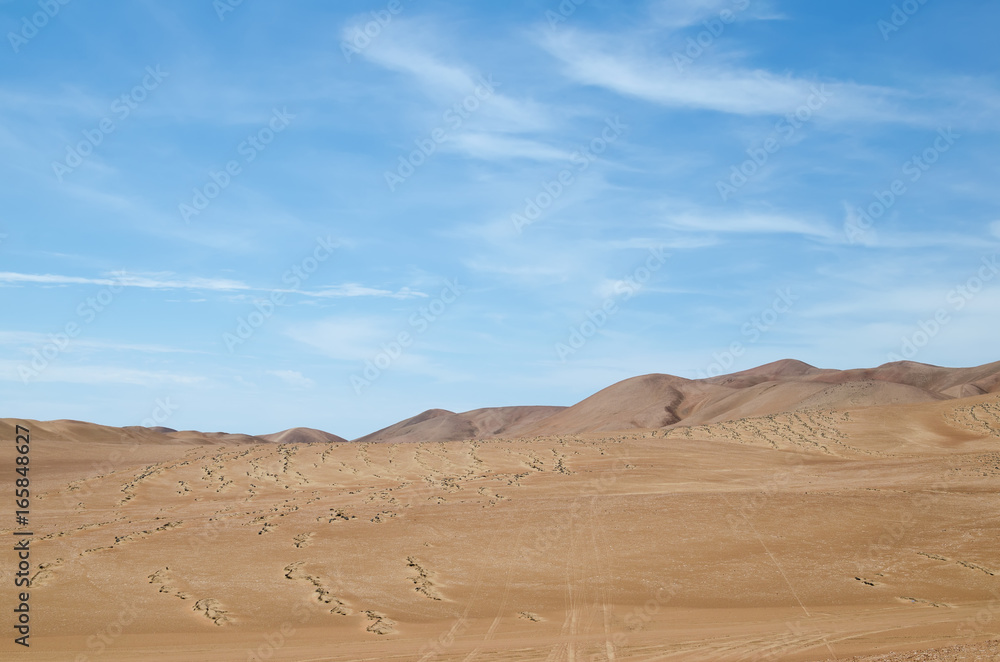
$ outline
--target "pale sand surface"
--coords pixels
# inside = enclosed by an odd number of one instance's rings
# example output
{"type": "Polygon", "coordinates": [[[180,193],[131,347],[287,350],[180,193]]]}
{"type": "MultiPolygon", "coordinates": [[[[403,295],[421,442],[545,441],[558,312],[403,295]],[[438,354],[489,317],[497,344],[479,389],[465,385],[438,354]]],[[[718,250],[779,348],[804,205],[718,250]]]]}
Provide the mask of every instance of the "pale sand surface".
{"type": "MultiPolygon", "coordinates": [[[[703,426],[445,442],[281,444],[239,437],[205,445],[196,433],[165,435],[63,422],[33,423],[33,564],[46,563],[32,586],[32,649],[25,655],[6,634],[0,644],[3,660],[248,660],[255,649],[274,660],[830,660],[997,660],[1000,619],[1000,395],[914,404],[770,414],[703,426]]],[[[2,614],[11,614],[11,590],[3,590],[2,614]]],[[[12,438],[12,421],[0,421],[1,437],[12,438]]],[[[9,586],[11,563],[6,558],[2,581],[9,586]]],[[[5,470],[0,489],[8,494],[10,478],[5,470]]]]}

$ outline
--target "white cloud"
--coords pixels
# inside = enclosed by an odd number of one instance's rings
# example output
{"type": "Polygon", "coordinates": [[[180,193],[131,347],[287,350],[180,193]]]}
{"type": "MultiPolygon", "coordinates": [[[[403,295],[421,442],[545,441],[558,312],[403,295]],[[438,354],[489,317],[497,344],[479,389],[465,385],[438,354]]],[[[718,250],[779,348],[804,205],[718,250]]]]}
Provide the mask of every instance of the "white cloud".
{"type": "Polygon", "coordinates": [[[648,237],[635,237],[626,239],[614,240],[604,243],[608,248],[615,249],[678,249],[682,250],[703,248],[717,245],[720,241],[707,235],[701,236],[682,235],[668,239],[648,237]]]}
{"type": "Polygon", "coordinates": [[[651,13],[653,18],[658,24],[668,28],[681,28],[696,24],[713,16],[717,16],[724,9],[734,10],[734,0],[661,0],[651,5],[651,13]]]}
{"type": "MultiPolygon", "coordinates": [[[[844,237],[855,244],[871,248],[878,248],[894,250],[941,247],[970,248],[980,250],[988,250],[995,247],[995,242],[988,237],[954,232],[925,231],[908,229],[904,232],[894,232],[891,228],[899,226],[899,217],[894,212],[881,221],[868,224],[861,219],[855,207],[844,201],[844,237]]],[[[996,238],[1000,238],[1000,220],[991,224],[991,232],[996,238]]]]}
{"type": "Polygon", "coordinates": [[[112,278],[105,277],[99,278],[81,277],[50,274],[29,274],[10,272],[0,272],[0,285],[5,284],[27,283],[45,285],[87,285],[132,287],[148,289],[170,289],[203,290],[223,292],[249,291],[264,292],[282,292],[320,298],[363,297],[378,297],[404,299],[428,297],[427,294],[405,287],[397,291],[369,287],[355,283],[325,286],[315,291],[280,289],[256,288],[240,281],[228,279],[195,277],[187,278],[177,278],[168,273],[163,273],[144,275],[132,275],[121,272],[112,278]]]}
{"type": "Polygon", "coordinates": [[[891,102],[898,93],[888,89],[849,83],[832,83],[821,86],[820,81],[775,74],[765,70],[705,63],[680,69],[670,57],[653,57],[625,50],[621,43],[631,41],[620,36],[613,40],[600,35],[565,30],[540,37],[540,45],[562,63],[567,76],[581,84],[605,88],[620,94],[671,107],[711,110],[740,115],[781,115],[794,111],[811,100],[817,112],[843,119],[900,119],[891,102]],[[820,94],[828,99],[821,103],[820,94]]]}
{"type": "Polygon", "coordinates": [[[0,272],[0,283],[31,283],[47,285],[89,285],[134,287],[152,289],[195,289],[225,291],[246,290],[253,289],[244,283],[226,279],[197,278],[181,279],[171,278],[171,274],[130,275],[123,272],[113,277],[94,278],[69,276],[53,274],[29,274],[10,272],[0,272]]]}
{"type": "MultiPolygon", "coordinates": [[[[473,126],[501,133],[511,133],[551,129],[552,121],[548,107],[538,102],[527,99],[516,99],[504,94],[506,81],[496,78],[490,73],[480,73],[470,66],[448,62],[431,54],[429,50],[450,38],[436,34],[436,28],[420,20],[395,19],[361,55],[370,62],[389,70],[412,76],[422,87],[422,91],[440,107],[442,112],[472,95],[476,95],[480,103],[477,109],[470,114],[464,113],[462,126],[448,131],[463,132],[473,126]]],[[[350,39],[354,27],[344,29],[345,39],[350,39]]]]}
{"type": "Polygon", "coordinates": [[[735,20],[771,20],[783,17],[771,10],[770,3],[763,0],[660,0],[651,4],[650,11],[655,23],[669,29],[677,29],[700,25],[707,20],[720,18],[721,13],[728,10],[735,20]]]}
{"type": "Polygon", "coordinates": [[[340,285],[323,287],[315,291],[296,291],[296,293],[307,296],[325,298],[356,297],[370,296],[401,299],[422,298],[427,298],[428,294],[405,287],[395,291],[368,287],[354,283],[348,283],[340,285]]]}
{"type": "Polygon", "coordinates": [[[802,218],[775,214],[766,214],[752,213],[721,215],[686,213],[671,217],[666,222],[669,227],[679,230],[724,233],[765,234],[795,234],[833,239],[837,236],[837,231],[823,223],[802,218]]]}
{"type": "Polygon", "coordinates": [[[566,160],[570,159],[570,153],[557,149],[536,141],[511,137],[499,134],[489,134],[477,132],[469,132],[455,137],[448,145],[452,148],[465,153],[476,158],[487,160],[518,158],[524,158],[539,161],[566,160]]]}
{"type": "MultiPolygon", "coordinates": [[[[411,21],[404,25],[402,20],[396,20],[391,28],[385,29],[373,43],[361,52],[364,58],[385,68],[409,74],[417,78],[438,92],[468,94],[476,85],[475,77],[464,68],[444,63],[421,49],[413,46],[405,41],[407,27],[418,27],[411,21]]],[[[342,36],[345,41],[351,41],[354,26],[344,28],[342,36]]]]}

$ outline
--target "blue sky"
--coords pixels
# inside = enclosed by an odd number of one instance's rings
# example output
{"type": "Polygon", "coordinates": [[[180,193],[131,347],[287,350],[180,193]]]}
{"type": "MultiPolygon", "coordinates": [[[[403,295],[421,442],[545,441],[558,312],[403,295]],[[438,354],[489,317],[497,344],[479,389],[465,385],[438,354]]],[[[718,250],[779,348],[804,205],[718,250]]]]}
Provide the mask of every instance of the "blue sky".
{"type": "Polygon", "coordinates": [[[517,404],[570,404],[620,379],[655,371],[693,377],[740,370],[789,356],[834,369],[878,365],[898,356],[951,367],[994,362],[1000,317],[1000,189],[997,185],[1000,5],[986,0],[816,3],[756,0],[444,2],[108,1],[0,1],[0,140],[3,213],[0,217],[0,393],[4,416],[80,419],[123,426],[159,418],[169,427],[261,433],[308,425],[352,438],[434,406],[454,410],[517,404]]]}

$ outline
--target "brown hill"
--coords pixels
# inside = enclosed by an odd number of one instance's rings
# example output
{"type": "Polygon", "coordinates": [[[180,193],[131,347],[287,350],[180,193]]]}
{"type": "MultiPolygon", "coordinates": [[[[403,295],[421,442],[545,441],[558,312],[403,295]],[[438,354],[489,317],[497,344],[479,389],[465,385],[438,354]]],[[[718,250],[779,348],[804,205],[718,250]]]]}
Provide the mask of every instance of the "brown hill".
{"type": "Polygon", "coordinates": [[[770,381],[813,381],[839,384],[872,380],[906,385],[932,392],[943,393],[950,391],[958,392],[964,387],[970,387],[979,394],[997,392],[1000,388],[1000,362],[967,368],[949,368],[908,361],[890,363],[874,368],[839,370],[817,368],[800,361],[786,359],[744,371],[707,379],[703,381],[739,388],[743,388],[770,381]]]}
{"type": "MultiPolygon", "coordinates": [[[[615,431],[712,424],[743,418],[814,409],[839,409],[933,402],[1000,392],[1000,361],[972,368],[949,368],[905,361],[886,364],[876,368],[844,370],[822,369],[797,360],[785,359],[736,373],[696,381],[664,374],[643,375],[618,382],[569,407],[533,406],[486,408],[460,413],[435,408],[358,438],[357,442],[424,442],[615,431]]],[[[193,444],[325,443],[344,442],[342,437],[318,430],[301,427],[261,436],[136,427],[116,428],[73,421],[52,421],[36,424],[49,438],[98,443],[162,443],[166,441],[193,444]]]]}
{"type": "Polygon", "coordinates": [[[946,368],[911,362],[896,362],[870,369],[839,370],[819,368],[797,360],[786,359],[736,373],[694,381],[666,374],[651,374],[630,378],[612,385],[569,407],[507,407],[476,410],[459,414],[435,408],[357,439],[364,442],[408,441],[413,442],[479,439],[498,436],[574,434],[706,424],[807,409],[835,409],[927,403],[1000,391],[1000,362],[969,368],[946,368]]]}
{"type": "Polygon", "coordinates": [[[800,361],[783,360],[744,371],[702,380],[688,380],[667,375],[655,374],[627,379],[611,386],[530,428],[528,434],[573,434],[642,428],[658,428],[679,425],[696,425],[806,409],[833,409],[930,402],[985,393],[1000,384],[1000,362],[976,368],[952,369],[913,363],[889,364],[874,369],[843,371],[817,368],[800,361]]]}
{"type": "Polygon", "coordinates": [[[336,435],[317,429],[300,427],[296,427],[279,432],[265,435],[260,435],[259,438],[270,442],[287,444],[306,443],[337,443],[346,442],[347,440],[336,435]]]}
{"type": "Polygon", "coordinates": [[[738,418],[794,411],[804,409],[835,409],[929,402],[948,399],[945,395],[929,392],[912,386],[868,380],[833,383],[804,380],[784,382],[765,382],[705,401],[696,413],[684,419],[681,425],[690,425],[731,420],[738,418]]]}
{"type": "Polygon", "coordinates": [[[606,388],[580,402],[549,417],[529,429],[528,434],[570,434],[639,428],[659,428],[679,422],[688,414],[692,403],[712,393],[728,393],[730,389],[663,374],[651,374],[624,380],[606,388]]]}
{"type": "Polygon", "coordinates": [[[821,369],[800,361],[792,359],[785,359],[742,371],[702,380],[708,383],[723,385],[735,388],[744,388],[771,381],[803,380],[823,374],[836,374],[840,372],[836,370],[821,369]]]}
{"type": "Polygon", "coordinates": [[[513,406],[509,407],[486,408],[460,413],[439,409],[428,410],[420,414],[354,440],[358,442],[376,442],[393,441],[408,442],[447,441],[490,438],[501,436],[518,436],[542,420],[566,408],[550,406],[513,406]]]}
{"type": "Polygon", "coordinates": [[[15,424],[28,426],[33,438],[54,442],[69,442],[75,444],[93,444],[162,445],[166,444],[205,445],[242,445],[268,443],[330,443],[347,441],[341,437],[321,431],[307,428],[295,428],[272,434],[260,436],[219,432],[204,432],[191,430],[179,431],[164,427],[127,426],[120,428],[73,420],[40,421],[21,419],[0,419],[0,434],[7,438],[13,438],[15,424]]]}
{"type": "Polygon", "coordinates": [[[836,409],[933,402],[1000,391],[1000,362],[969,368],[946,368],[911,362],[890,363],[873,369],[838,370],[818,368],[797,360],[786,359],[739,372],[701,380],[688,380],[667,375],[655,374],[627,379],[611,386],[528,429],[527,434],[564,434],[705,424],[806,409],[836,409]]]}
{"type": "Polygon", "coordinates": [[[114,427],[74,420],[65,420],[39,421],[23,419],[0,419],[0,433],[7,438],[13,438],[14,428],[17,424],[28,426],[33,438],[54,442],[69,442],[75,444],[133,444],[137,442],[144,444],[183,443],[219,443],[208,441],[203,433],[191,433],[187,436],[174,436],[176,432],[167,428],[149,428],[138,426],[114,427]]]}

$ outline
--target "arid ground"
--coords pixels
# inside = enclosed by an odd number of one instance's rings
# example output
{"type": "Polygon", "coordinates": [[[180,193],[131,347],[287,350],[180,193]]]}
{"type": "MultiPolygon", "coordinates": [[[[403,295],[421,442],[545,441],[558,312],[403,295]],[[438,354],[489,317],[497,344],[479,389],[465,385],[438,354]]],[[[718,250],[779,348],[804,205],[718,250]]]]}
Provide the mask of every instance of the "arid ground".
{"type": "MultiPolygon", "coordinates": [[[[901,363],[866,371],[825,371],[789,361],[706,381],[651,375],[621,382],[572,407],[506,408],[454,414],[437,409],[355,441],[301,428],[266,437],[3,419],[2,492],[12,493],[14,425],[32,430],[31,649],[13,644],[13,551],[2,558],[3,660],[272,660],[327,661],[370,660],[708,660],[998,660],[1000,650],[1000,364],[960,370],[901,363]]],[[[6,518],[0,533],[12,540],[13,522],[6,518]]]]}

